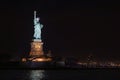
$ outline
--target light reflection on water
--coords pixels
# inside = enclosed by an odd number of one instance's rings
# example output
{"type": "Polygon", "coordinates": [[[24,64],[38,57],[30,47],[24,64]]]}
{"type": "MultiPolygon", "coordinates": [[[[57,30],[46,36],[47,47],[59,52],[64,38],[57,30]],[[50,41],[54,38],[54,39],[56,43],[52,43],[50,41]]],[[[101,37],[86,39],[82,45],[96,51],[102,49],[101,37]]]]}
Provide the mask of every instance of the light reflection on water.
{"type": "Polygon", "coordinates": [[[45,74],[45,70],[31,70],[30,72],[29,70],[28,77],[29,75],[29,80],[43,80],[44,79],[45,80],[45,76],[46,78],[45,74]]]}
{"type": "Polygon", "coordinates": [[[5,69],[7,70],[0,70],[0,80],[104,80],[102,79],[107,80],[120,80],[119,77],[120,79],[119,73],[120,75],[120,71],[117,69],[106,69],[108,70],[104,69],[89,69],[71,70],[72,69],[68,70],[60,70],[62,69],[58,70],[60,69],[56,70],[9,70],[5,69]]]}

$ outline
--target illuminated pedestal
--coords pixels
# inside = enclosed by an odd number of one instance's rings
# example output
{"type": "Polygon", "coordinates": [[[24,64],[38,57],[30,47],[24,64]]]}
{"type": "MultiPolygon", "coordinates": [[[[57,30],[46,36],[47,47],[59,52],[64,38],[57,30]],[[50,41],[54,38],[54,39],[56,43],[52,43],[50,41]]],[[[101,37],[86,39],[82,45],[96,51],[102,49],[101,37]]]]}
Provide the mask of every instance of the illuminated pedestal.
{"type": "Polygon", "coordinates": [[[40,40],[33,40],[33,43],[32,41],[31,46],[30,57],[40,57],[44,55],[43,48],[43,42],[40,40]]]}
{"type": "Polygon", "coordinates": [[[33,40],[33,42],[31,42],[31,50],[28,58],[23,58],[22,61],[24,62],[28,61],[37,62],[47,62],[52,60],[50,57],[46,56],[45,55],[43,49],[43,42],[40,40],[33,40]]]}

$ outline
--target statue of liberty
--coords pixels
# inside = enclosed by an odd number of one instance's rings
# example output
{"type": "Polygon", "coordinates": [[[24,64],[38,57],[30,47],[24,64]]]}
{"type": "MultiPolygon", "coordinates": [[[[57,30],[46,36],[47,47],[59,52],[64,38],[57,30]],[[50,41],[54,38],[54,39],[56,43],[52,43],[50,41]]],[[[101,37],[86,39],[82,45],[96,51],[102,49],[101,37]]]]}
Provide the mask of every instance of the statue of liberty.
{"type": "Polygon", "coordinates": [[[42,23],[41,25],[39,21],[41,19],[37,17],[36,16],[36,11],[34,11],[34,38],[37,39],[41,40],[41,30],[43,27],[42,23]]]}

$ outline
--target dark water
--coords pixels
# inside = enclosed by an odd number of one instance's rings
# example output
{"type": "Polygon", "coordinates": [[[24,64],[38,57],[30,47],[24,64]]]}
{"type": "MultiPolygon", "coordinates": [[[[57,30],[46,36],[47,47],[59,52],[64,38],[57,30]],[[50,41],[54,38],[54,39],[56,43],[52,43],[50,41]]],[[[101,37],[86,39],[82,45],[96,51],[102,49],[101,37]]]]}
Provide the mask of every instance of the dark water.
{"type": "Polygon", "coordinates": [[[84,70],[80,69],[73,70],[69,69],[71,70],[67,69],[68,70],[63,69],[60,69],[56,70],[0,70],[0,80],[120,80],[120,70],[118,69],[108,69],[110,70],[106,69],[87,69],[89,70],[85,69],[84,70]]]}

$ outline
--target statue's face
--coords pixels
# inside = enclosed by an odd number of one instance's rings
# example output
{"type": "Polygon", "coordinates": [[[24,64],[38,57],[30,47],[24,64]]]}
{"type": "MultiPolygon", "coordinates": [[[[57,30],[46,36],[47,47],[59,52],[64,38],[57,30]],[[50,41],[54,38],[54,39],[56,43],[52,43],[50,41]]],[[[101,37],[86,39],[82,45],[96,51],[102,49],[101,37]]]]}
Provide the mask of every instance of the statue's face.
{"type": "Polygon", "coordinates": [[[37,22],[39,21],[39,18],[36,18],[37,22]]]}

